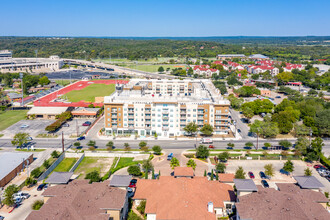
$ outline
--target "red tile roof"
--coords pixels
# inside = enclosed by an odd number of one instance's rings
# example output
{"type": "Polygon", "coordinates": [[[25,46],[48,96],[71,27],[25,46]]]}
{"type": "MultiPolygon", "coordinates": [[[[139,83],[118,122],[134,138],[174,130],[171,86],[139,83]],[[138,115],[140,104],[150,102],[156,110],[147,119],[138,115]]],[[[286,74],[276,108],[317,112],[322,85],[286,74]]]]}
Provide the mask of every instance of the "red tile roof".
{"type": "Polygon", "coordinates": [[[192,167],[175,167],[174,170],[174,176],[185,176],[190,177],[194,176],[194,171],[192,167]]]}
{"type": "Polygon", "coordinates": [[[234,174],[228,173],[224,174],[226,173],[220,173],[218,174],[219,178],[219,181],[222,182],[235,182],[233,181],[235,177],[235,176],[234,174]]]}
{"type": "Polygon", "coordinates": [[[146,200],[146,204],[145,213],[156,214],[156,219],[216,219],[215,213],[208,212],[207,207],[208,202],[213,202],[215,208],[225,208],[224,201],[235,201],[235,195],[232,186],[216,181],[208,181],[206,177],[182,178],[176,178],[169,176],[161,176],[159,180],[154,180],[144,179],[138,180],[135,195],[133,199],[139,199],[146,200]]]}

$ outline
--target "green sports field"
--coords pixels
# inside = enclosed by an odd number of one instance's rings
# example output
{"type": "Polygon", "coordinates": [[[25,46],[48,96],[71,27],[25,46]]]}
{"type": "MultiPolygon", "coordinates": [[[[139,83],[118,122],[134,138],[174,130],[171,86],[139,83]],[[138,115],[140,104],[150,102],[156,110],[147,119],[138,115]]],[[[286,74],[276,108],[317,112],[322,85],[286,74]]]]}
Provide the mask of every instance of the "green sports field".
{"type": "Polygon", "coordinates": [[[64,97],[68,99],[68,101],[73,102],[78,102],[83,100],[89,102],[93,102],[95,101],[95,97],[98,97],[107,96],[111,94],[115,91],[115,84],[105,85],[107,84],[92,84],[80,90],[74,90],[69,92],[64,95],[64,97]]]}
{"type": "Polygon", "coordinates": [[[27,110],[7,110],[9,111],[1,112],[0,110],[0,131],[3,130],[19,121],[25,119],[26,117],[27,110]]]}

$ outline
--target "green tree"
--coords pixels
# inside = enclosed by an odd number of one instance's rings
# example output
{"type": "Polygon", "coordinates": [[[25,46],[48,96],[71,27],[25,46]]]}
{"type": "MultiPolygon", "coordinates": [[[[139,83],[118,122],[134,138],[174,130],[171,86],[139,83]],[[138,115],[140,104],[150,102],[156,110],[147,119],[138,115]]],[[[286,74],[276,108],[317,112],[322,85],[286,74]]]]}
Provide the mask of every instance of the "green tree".
{"type": "Polygon", "coordinates": [[[266,175],[271,177],[274,176],[275,173],[274,168],[272,164],[267,164],[264,166],[265,172],[266,175]]]}
{"type": "Polygon", "coordinates": [[[239,166],[235,173],[235,179],[245,179],[245,175],[246,175],[245,171],[244,171],[242,166],[239,166]]]}
{"type": "Polygon", "coordinates": [[[50,81],[47,76],[44,76],[40,78],[38,83],[43,86],[46,85],[47,85],[51,82],[50,81]]]}
{"type": "Polygon", "coordinates": [[[124,143],[124,150],[126,151],[130,151],[131,149],[129,143],[124,143]]]}
{"type": "Polygon", "coordinates": [[[158,145],[156,145],[152,147],[152,149],[154,152],[154,154],[159,155],[161,154],[162,148],[158,145]]]}
{"type": "Polygon", "coordinates": [[[91,172],[86,174],[85,179],[89,179],[89,183],[98,182],[100,182],[102,178],[100,176],[99,172],[96,170],[95,170],[91,172]]]}
{"type": "Polygon", "coordinates": [[[284,147],[284,149],[289,149],[292,145],[292,143],[287,140],[280,140],[279,143],[279,145],[284,147]]]}
{"type": "Polygon", "coordinates": [[[43,200],[36,200],[32,205],[32,209],[34,210],[38,210],[43,206],[44,202],[43,200]]]}
{"type": "Polygon", "coordinates": [[[307,138],[303,137],[298,137],[298,138],[295,143],[295,147],[296,151],[300,152],[300,154],[305,155],[307,155],[307,149],[309,146],[309,142],[307,138]]]}
{"type": "Polygon", "coordinates": [[[221,173],[225,173],[226,165],[225,164],[220,162],[220,164],[219,162],[216,166],[216,172],[219,173],[217,172],[221,173]]]}
{"type": "Polygon", "coordinates": [[[273,114],[272,119],[272,121],[277,123],[278,127],[280,133],[286,134],[290,132],[293,128],[293,122],[294,122],[291,116],[291,115],[284,111],[281,112],[273,114]]]}
{"type": "Polygon", "coordinates": [[[80,147],[81,145],[81,143],[79,142],[75,142],[74,145],[76,148],[80,147]]]}
{"type": "Polygon", "coordinates": [[[307,176],[312,176],[312,170],[311,169],[307,167],[304,171],[304,175],[307,176]]]}
{"type": "Polygon", "coordinates": [[[196,158],[207,158],[209,155],[209,150],[206,146],[202,145],[199,145],[196,150],[196,158]]]}
{"type": "Polygon", "coordinates": [[[155,179],[154,169],[152,169],[152,179],[155,179]]]}
{"type": "Polygon", "coordinates": [[[203,135],[207,136],[211,136],[213,132],[213,127],[209,124],[204,124],[204,126],[199,130],[201,131],[203,135]]]}
{"type": "Polygon", "coordinates": [[[147,159],[149,160],[143,160],[142,165],[143,170],[146,172],[147,172],[151,171],[154,167],[151,161],[152,160],[147,159]]]}
{"type": "Polygon", "coordinates": [[[255,120],[253,124],[250,125],[250,132],[257,133],[261,136],[265,138],[272,138],[279,134],[279,130],[276,122],[266,121],[268,120],[263,121],[255,120]],[[258,131],[259,128],[259,132],[258,131]]]}
{"type": "Polygon", "coordinates": [[[208,176],[207,175],[207,173],[205,169],[204,171],[204,177],[208,176]]]}
{"type": "Polygon", "coordinates": [[[32,177],[28,177],[25,181],[25,186],[29,186],[37,183],[37,180],[33,179],[32,177]]]}
{"type": "Polygon", "coordinates": [[[250,148],[254,147],[254,144],[251,142],[246,142],[245,145],[245,147],[250,148]]]}
{"type": "Polygon", "coordinates": [[[214,179],[214,172],[212,168],[211,173],[210,180],[213,181],[214,179]]]}
{"type": "Polygon", "coordinates": [[[60,156],[58,152],[59,151],[54,150],[51,154],[52,157],[54,158],[58,158],[60,156]]]}
{"type": "Polygon", "coordinates": [[[242,109],[242,112],[244,116],[248,119],[250,119],[254,116],[254,112],[251,108],[247,107],[246,107],[242,109]]]}
{"type": "Polygon", "coordinates": [[[173,170],[175,167],[179,167],[180,165],[179,160],[177,158],[173,157],[170,162],[170,165],[173,170]]]}
{"type": "Polygon", "coordinates": [[[13,194],[18,192],[19,190],[19,189],[15,184],[11,184],[13,185],[9,185],[5,190],[4,193],[4,198],[2,202],[4,204],[8,206],[13,206],[15,202],[13,196],[13,194]]]}
{"type": "Polygon", "coordinates": [[[112,150],[114,145],[113,141],[109,141],[106,145],[109,149],[110,150],[112,150]]]}
{"type": "Polygon", "coordinates": [[[330,109],[323,109],[325,110],[321,110],[316,113],[315,124],[315,126],[319,129],[320,135],[325,136],[330,136],[330,116],[329,118],[330,113],[330,109]]]}
{"type": "Polygon", "coordinates": [[[316,137],[316,138],[312,140],[311,146],[311,150],[318,156],[320,156],[321,152],[322,154],[322,149],[324,145],[323,140],[322,138],[318,137],[316,137]]]}
{"type": "Polygon", "coordinates": [[[223,152],[218,155],[218,159],[221,161],[227,161],[229,157],[229,153],[225,151],[226,152],[223,152]]]}
{"type": "Polygon", "coordinates": [[[44,160],[43,165],[47,170],[50,166],[49,160],[44,160]]]}
{"type": "Polygon", "coordinates": [[[163,73],[164,71],[164,69],[161,65],[158,69],[158,72],[163,73]]]}
{"type": "Polygon", "coordinates": [[[188,133],[190,135],[192,135],[196,133],[198,129],[198,125],[194,122],[192,122],[188,123],[184,128],[184,131],[188,133]]]}
{"type": "Polygon", "coordinates": [[[229,149],[233,149],[235,146],[235,144],[231,142],[227,144],[227,145],[229,149]]]}
{"type": "Polygon", "coordinates": [[[290,160],[289,160],[285,162],[283,167],[283,171],[284,170],[288,172],[293,172],[294,169],[294,165],[292,161],[290,160]]]}
{"type": "Polygon", "coordinates": [[[266,142],[265,144],[264,142],[264,147],[267,149],[271,147],[272,145],[270,143],[266,142]]]}
{"type": "Polygon", "coordinates": [[[22,132],[15,134],[15,135],[12,141],[11,142],[13,146],[19,146],[20,148],[27,143],[28,143],[29,134],[27,133],[21,133],[22,132]]]}
{"type": "Polygon", "coordinates": [[[31,176],[35,178],[38,178],[41,174],[42,173],[40,169],[40,167],[38,167],[34,169],[31,171],[31,176]]]}
{"type": "Polygon", "coordinates": [[[147,143],[143,141],[142,140],[139,144],[140,149],[147,146],[147,143]]]}
{"type": "Polygon", "coordinates": [[[133,166],[129,166],[127,170],[129,174],[135,176],[139,176],[141,175],[141,171],[140,167],[136,165],[131,165],[133,166]]]}
{"type": "Polygon", "coordinates": [[[194,171],[197,165],[196,162],[192,159],[189,159],[186,165],[188,167],[192,167],[193,169],[194,171]]]}
{"type": "Polygon", "coordinates": [[[278,82],[282,83],[286,83],[292,80],[293,79],[293,75],[292,72],[282,72],[278,74],[277,73],[276,77],[278,81],[278,82]]]}
{"type": "Polygon", "coordinates": [[[90,147],[95,147],[96,143],[95,141],[91,140],[86,144],[90,147]]]}

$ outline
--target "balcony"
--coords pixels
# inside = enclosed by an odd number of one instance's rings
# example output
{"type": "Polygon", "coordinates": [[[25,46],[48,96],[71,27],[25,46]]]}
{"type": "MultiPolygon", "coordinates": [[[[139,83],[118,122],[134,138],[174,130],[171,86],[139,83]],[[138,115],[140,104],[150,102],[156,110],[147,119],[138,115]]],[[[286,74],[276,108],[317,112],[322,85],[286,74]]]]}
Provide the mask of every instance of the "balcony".
{"type": "Polygon", "coordinates": [[[226,116],[228,116],[228,112],[222,112],[224,113],[216,112],[215,115],[226,116]]]}
{"type": "Polygon", "coordinates": [[[151,119],[151,115],[145,115],[145,119],[151,119]]]}
{"type": "Polygon", "coordinates": [[[117,109],[111,109],[111,113],[117,113],[117,109]]]}
{"type": "Polygon", "coordinates": [[[134,124],[129,124],[128,127],[130,129],[134,129],[134,124]]]}
{"type": "Polygon", "coordinates": [[[169,112],[169,110],[163,110],[162,113],[164,114],[168,114],[169,112]]]}
{"type": "Polygon", "coordinates": [[[186,119],[186,115],[184,114],[182,114],[181,113],[180,118],[185,119],[186,119]]]}
{"type": "Polygon", "coordinates": [[[164,131],[168,131],[169,129],[169,127],[162,127],[163,132],[164,131]]]}
{"type": "Polygon", "coordinates": [[[200,119],[202,119],[203,121],[204,117],[199,115],[197,118],[200,119]]]}
{"type": "Polygon", "coordinates": [[[111,118],[117,118],[117,114],[114,114],[114,112],[111,116],[111,118]]]}
{"type": "Polygon", "coordinates": [[[162,119],[164,120],[168,120],[170,118],[167,116],[163,116],[162,119]]]}
{"type": "Polygon", "coordinates": [[[134,109],[132,110],[131,111],[129,108],[128,113],[134,113],[134,109]]]}
{"type": "Polygon", "coordinates": [[[149,108],[148,110],[146,107],[145,112],[146,113],[151,113],[151,109],[149,108]]]}

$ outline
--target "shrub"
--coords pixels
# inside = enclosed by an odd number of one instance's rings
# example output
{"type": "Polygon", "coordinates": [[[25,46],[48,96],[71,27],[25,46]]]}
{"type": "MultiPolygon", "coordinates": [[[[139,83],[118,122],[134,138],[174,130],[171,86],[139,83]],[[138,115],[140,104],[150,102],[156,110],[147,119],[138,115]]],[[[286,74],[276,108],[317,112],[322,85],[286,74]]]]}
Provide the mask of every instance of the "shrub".
{"type": "Polygon", "coordinates": [[[162,148],[158,145],[156,145],[152,147],[152,149],[154,152],[154,154],[159,155],[161,154],[162,148]]]}
{"type": "Polygon", "coordinates": [[[38,178],[42,173],[40,169],[40,167],[39,167],[35,168],[35,169],[31,171],[31,176],[35,178],[38,178]]]}
{"type": "Polygon", "coordinates": [[[227,152],[223,152],[218,155],[218,159],[221,161],[227,161],[229,157],[229,153],[227,152]]]}
{"type": "Polygon", "coordinates": [[[94,146],[90,146],[89,149],[91,151],[95,151],[96,148],[94,146]]]}
{"type": "Polygon", "coordinates": [[[51,156],[54,158],[58,158],[59,157],[59,153],[55,150],[51,153],[51,156]]]}
{"type": "Polygon", "coordinates": [[[143,215],[144,215],[145,211],[146,202],[144,199],[143,202],[142,200],[137,208],[138,211],[143,215]]]}
{"type": "Polygon", "coordinates": [[[196,150],[196,158],[207,158],[209,155],[209,149],[207,147],[203,145],[199,145],[199,146],[196,150]]]}
{"type": "Polygon", "coordinates": [[[140,176],[141,174],[141,170],[139,166],[135,165],[131,166],[129,166],[127,170],[130,175],[136,176],[140,176]]]}
{"type": "Polygon", "coordinates": [[[219,173],[217,172],[221,173],[224,173],[226,168],[226,165],[225,164],[220,162],[220,164],[219,162],[216,166],[216,172],[219,173]]]}
{"type": "Polygon", "coordinates": [[[85,179],[89,179],[90,180],[89,183],[96,182],[100,182],[101,180],[101,179],[100,175],[98,171],[95,170],[87,174],[86,175],[85,179]]]}
{"type": "Polygon", "coordinates": [[[50,166],[50,164],[48,160],[44,160],[43,165],[47,170],[50,166]]]}
{"type": "Polygon", "coordinates": [[[32,209],[34,210],[38,210],[43,206],[44,202],[43,200],[39,200],[35,201],[32,205],[32,209]]]}

